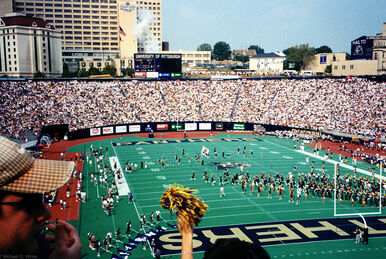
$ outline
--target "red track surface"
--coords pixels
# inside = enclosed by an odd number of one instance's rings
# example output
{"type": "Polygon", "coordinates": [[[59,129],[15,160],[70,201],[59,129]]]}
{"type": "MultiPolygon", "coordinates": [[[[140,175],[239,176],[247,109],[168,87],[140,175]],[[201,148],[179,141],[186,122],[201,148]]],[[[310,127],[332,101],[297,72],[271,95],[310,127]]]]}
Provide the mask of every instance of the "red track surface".
{"type": "MultiPolygon", "coordinates": [[[[374,154],[376,154],[378,153],[379,155],[386,156],[386,152],[384,152],[376,151],[375,149],[371,149],[363,146],[361,145],[350,143],[339,143],[328,141],[320,141],[317,143],[321,143],[323,151],[324,150],[328,150],[328,146],[330,148],[330,152],[341,154],[344,156],[350,157],[351,159],[351,154],[348,152],[339,150],[340,146],[344,145],[345,146],[348,148],[353,149],[353,150],[359,148],[363,152],[374,154]]],[[[315,147],[316,143],[312,144],[309,145],[315,147]]]]}

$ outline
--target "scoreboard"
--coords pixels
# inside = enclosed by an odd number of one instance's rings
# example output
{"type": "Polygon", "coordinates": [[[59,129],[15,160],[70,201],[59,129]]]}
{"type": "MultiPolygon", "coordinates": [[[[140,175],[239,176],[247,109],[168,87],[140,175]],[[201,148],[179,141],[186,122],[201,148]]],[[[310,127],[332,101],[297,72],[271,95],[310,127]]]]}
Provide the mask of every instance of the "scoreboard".
{"type": "Polygon", "coordinates": [[[135,72],[149,72],[170,73],[181,73],[181,60],[182,54],[159,54],[137,53],[139,54],[134,54],[134,58],[135,72]]]}

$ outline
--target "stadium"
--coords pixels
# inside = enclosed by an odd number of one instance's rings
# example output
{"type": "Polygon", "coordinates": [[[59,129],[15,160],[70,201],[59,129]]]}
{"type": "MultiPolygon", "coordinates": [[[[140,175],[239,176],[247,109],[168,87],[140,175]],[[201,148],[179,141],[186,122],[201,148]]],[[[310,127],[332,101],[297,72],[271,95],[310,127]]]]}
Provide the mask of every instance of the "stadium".
{"type": "Polygon", "coordinates": [[[194,226],[193,245],[194,258],[202,258],[206,250],[219,239],[229,238],[260,244],[272,258],[360,258],[365,257],[382,258],[386,251],[385,179],[386,135],[385,81],[376,78],[356,77],[290,78],[219,80],[58,80],[0,81],[1,105],[0,134],[20,143],[40,158],[74,161],[77,166],[67,184],[46,196],[52,216],[50,222],[60,219],[68,221],[77,228],[82,242],[82,258],[153,258],[157,249],[162,258],[181,258],[181,236],[177,227],[176,215],[161,207],[160,200],[165,190],[176,184],[198,191],[196,195],[209,207],[198,226],[194,226]]]}

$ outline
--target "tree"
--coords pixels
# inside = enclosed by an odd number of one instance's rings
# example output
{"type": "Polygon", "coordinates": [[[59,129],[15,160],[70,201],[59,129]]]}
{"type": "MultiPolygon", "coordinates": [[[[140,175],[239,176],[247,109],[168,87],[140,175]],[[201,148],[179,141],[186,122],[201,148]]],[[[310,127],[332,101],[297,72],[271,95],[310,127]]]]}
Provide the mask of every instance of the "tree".
{"type": "Polygon", "coordinates": [[[117,69],[115,67],[111,65],[108,65],[104,67],[102,71],[102,74],[109,74],[113,77],[117,76],[116,75],[117,69]]]}
{"type": "Polygon", "coordinates": [[[63,65],[63,71],[62,76],[63,78],[67,78],[70,77],[69,68],[68,69],[68,64],[64,62],[63,65]]]}
{"type": "Polygon", "coordinates": [[[307,44],[300,44],[302,45],[297,45],[284,50],[283,51],[283,52],[286,56],[286,62],[284,62],[284,69],[294,69],[298,71],[299,71],[305,68],[308,63],[312,60],[314,54],[315,48],[311,47],[307,44]],[[293,66],[295,67],[291,67],[291,64],[295,65],[293,66]]]}
{"type": "Polygon", "coordinates": [[[238,53],[234,56],[234,60],[244,62],[248,62],[249,60],[249,56],[245,55],[243,55],[238,53]]]}
{"type": "Polygon", "coordinates": [[[250,50],[254,49],[256,51],[256,55],[260,54],[264,54],[264,49],[257,45],[251,45],[247,48],[250,50]]]}
{"type": "Polygon", "coordinates": [[[320,46],[319,48],[316,48],[314,53],[316,54],[323,53],[331,53],[333,52],[331,48],[325,45],[322,45],[324,46],[320,46]]]}
{"type": "Polygon", "coordinates": [[[212,51],[212,48],[210,44],[208,43],[204,43],[200,45],[197,49],[197,51],[212,51]]]}
{"type": "Polygon", "coordinates": [[[221,41],[219,41],[214,45],[212,55],[216,60],[220,60],[221,61],[227,59],[229,59],[231,52],[231,50],[229,44],[225,42],[221,41]]]}
{"type": "Polygon", "coordinates": [[[350,54],[346,52],[346,60],[351,60],[351,54],[350,54]]]}
{"type": "Polygon", "coordinates": [[[134,73],[134,69],[132,68],[128,68],[127,70],[127,74],[129,77],[133,77],[134,73]]]}
{"type": "Polygon", "coordinates": [[[88,71],[88,74],[91,75],[99,75],[102,73],[99,71],[100,70],[94,67],[90,67],[88,71]]]}
{"type": "Polygon", "coordinates": [[[44,73],[43,73],[38,70],[39,71],[35,72],[33,77],[36,78],[45,78],[46,77],[44,73]]]}
{"type": "Polygon", "coordinates": [[[83,69],[79,69],[81,70],[78,70],[77,75],[79,77],[88,77],[89,76],[89,72],[83,69]]]}

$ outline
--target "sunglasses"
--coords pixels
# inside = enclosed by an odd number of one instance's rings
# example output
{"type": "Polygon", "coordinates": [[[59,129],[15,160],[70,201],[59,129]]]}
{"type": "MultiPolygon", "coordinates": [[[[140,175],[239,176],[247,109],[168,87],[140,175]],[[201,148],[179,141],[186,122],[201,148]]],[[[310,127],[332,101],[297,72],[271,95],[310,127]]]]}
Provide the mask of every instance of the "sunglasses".
{"type": "Polygon", "coordinates": [[[29,213],[34,213],[40,211],[46,206],[44,202],[44,195],[42,194],[32,194],[28,195],[24,195],[22,196],[22,200],[14,202],[0,202],[0,205],[5,205],[14,206],[20,209],[22,209],[29,213]]]}

